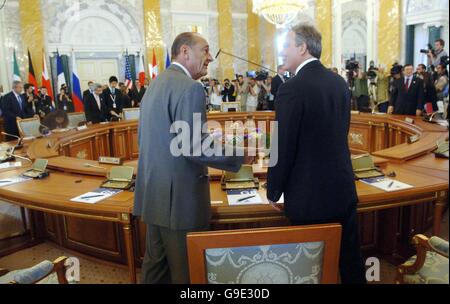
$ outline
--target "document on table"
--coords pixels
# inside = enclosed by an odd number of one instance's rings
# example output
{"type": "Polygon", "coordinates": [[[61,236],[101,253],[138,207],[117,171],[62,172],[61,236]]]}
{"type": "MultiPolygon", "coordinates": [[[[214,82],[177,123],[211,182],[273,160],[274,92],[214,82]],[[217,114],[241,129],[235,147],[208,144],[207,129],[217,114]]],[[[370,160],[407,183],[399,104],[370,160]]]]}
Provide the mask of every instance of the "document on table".
{"type": "Polygon", "coordinates": [[[240,189],[238,190],[228,190],[227,193],[228,202],[230,206],[244,205],[263,204],[268,204],[264,202],[259,194],[256,189],[240,189]]]}
{"type": "Polygon", "coordinates": [[[376,178],[361,179],[360,181],[367,184],[375,187],[387,192],[390,192],[413,188],[413,186],[408,184],[403,183],[399,181],[383,177],[374,177],[376,178]]]}
{"type": "Polygon", "coordinates": [[[98,188],[98,189],[88,192],[77,197],[71,199],[70,201],[83,203],[94,204],[102,200],[106,199],[119,193],[123,191],[124,190],[118,189],[114,189],[98,188]]]}
{"type": "Polygon", "coordinates": [[[1,179],[0,182],[0,187],[8,186],[11,185],[27,181],[31,180],[33,178],[18,176],[17,177],[13,177],[5,179],[1,179]]]}
{"type": "Polygon", "coordinates": [[[7,162],[5,163],[1,163],[0,165],[0,169],[17,168],[22,166],[22,162],[7,162]]]}

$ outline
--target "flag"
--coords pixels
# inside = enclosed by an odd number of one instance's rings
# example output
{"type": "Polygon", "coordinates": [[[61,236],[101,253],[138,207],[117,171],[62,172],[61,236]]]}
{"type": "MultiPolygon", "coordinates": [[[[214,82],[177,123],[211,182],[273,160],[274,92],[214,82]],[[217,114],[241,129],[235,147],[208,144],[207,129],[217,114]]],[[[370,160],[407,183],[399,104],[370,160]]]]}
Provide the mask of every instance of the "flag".
{"type": "Polygon", "coordinates": [[[34,87],[34,94],[37,95],[38,93],[38,86],[35,75],[34,70],[32,63],[32,60],[31,55],[29,49],[28,52],[28,58],[29,68],[28,79],[28,83],[32,84],[34,87]]]}
{"type": "Polygon", "coordinates": [[[170,66],[171,62],[169,54],[169,50],[167,48],[166,56],[165,69],[166,69],[170,66]]]}
{"type": "Polygon", "coordinates": [[[52,101],[54,101],[54,99],[52,87],[48,72],[45,56],[45,52],[43,52],[42,63],[42,86],[46,88],[49,96],[51,97],[52,101]]]}
{"type": "Polygon", "coordinates": [[[13,55],[13,81],[22,81],[20,74],[19,68],[16,56],[15,50],[14,48],[13,55]]]}
{"type": "Polygon", "coordinates": [[[132,78],[131,73],[131,68],[129,60],[128,52],[127,51],[125,58],[126,62],[125,63],[125,86],[129,88],[131,90],[133,86],[132,78]]]}
{"type": "Polygon", "coordinates": [[[150,75],[152,79],[155,79],[157,77],[158,73],[158,66],[157,64],[155,51],[153,48],[153,55],[152,64],[150,66],[150,75]]]}
{"type": "Polygon", "coordinates": [[[80,83],[77,73],[77,68],[76,64],[75,55],[73,51],[72,52],[72,99],[74,104],[74,108],[75,112],[82,112],[84,111],[84,107],[82,101],[82,97],[80,83]]]}
{"type": "Polygon", "coordinates": [[[66,84],[66,82],[63,65],[62,63],[62,59],[58,51],[57,53],[57,80],[58,78],[57,85],[57,89],[60,90],[61,86],[64,84],[66,84]]]}
{"type": "Polygon", "coordinates": [[[144,86],[145,81],[145,77],[144,60],[143,55],[141,55],[140,58],[139,63],[139,67],[138,78],[141,85],[142,86],[144,86]]]}

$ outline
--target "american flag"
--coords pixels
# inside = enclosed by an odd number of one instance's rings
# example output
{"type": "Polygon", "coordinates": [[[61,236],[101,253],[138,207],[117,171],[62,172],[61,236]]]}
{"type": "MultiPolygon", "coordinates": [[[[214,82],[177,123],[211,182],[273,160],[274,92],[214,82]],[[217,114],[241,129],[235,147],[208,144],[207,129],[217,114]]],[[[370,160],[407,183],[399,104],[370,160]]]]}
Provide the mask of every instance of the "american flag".
{"type": "Polygon", "coordinates": [[[130,65],[128,53],[127,53],[125,57],[126,62],[125,63],[125,86],[126,86],[131,90],[133,86],[133,83],[131,73],[131,67],[130,65]]]}

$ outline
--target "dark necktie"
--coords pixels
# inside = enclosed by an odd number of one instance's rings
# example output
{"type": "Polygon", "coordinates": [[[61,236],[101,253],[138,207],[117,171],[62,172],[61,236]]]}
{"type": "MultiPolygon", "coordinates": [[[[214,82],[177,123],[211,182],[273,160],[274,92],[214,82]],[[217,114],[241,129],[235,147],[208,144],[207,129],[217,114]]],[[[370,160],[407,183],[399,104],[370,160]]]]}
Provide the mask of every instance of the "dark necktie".
{"type": "Polygon", "coordinates": [[[405,92],[407,92],[409,88],[410,82],[410,78],[407,78],[405,84],[405,92]]]}

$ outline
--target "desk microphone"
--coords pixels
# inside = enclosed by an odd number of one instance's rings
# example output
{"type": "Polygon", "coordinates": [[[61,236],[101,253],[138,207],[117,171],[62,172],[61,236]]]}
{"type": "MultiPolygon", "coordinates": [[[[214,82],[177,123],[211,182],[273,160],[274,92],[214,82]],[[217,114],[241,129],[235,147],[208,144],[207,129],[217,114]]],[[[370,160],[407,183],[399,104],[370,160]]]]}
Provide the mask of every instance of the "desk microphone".
{"type": "Polygon", "coordinates": [[[1,134],[8,136],[13,137],[18,139],[18,141],[15,147],[15,149],[19,149],[23,148],[23,143],[22,145],[23,139],[24,138],[15,135],[4,132],[1,132],[1,134]]]}
{"type": "Polygon", "coordinates": [[[13,157],[21,159],[28,161],[32,163],[32,160],[30,158],[21,156],[15,154],[10,152],[6,152],[6,155],[9,157],[13,157]]]}

